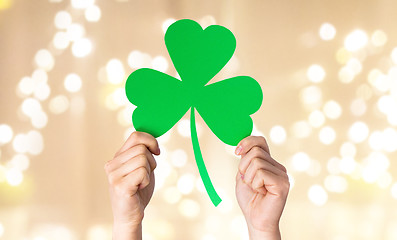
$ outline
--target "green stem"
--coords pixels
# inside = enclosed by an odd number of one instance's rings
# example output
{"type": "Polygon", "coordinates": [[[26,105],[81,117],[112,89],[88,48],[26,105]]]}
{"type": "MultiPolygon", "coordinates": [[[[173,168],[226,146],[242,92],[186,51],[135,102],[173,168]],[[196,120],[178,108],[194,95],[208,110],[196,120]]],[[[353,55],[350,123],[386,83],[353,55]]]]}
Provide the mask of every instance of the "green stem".
{"type": "Polygon", "coordinates": [[[222,201],[213,186],[207,171],[201,152],[196,129],[195,116],[195,108],[191,106],[190,128],[191,126],[191,136],[194,153],[199,172],[204,185],[207,192],[213,204],[216,206],[222,201]]]}

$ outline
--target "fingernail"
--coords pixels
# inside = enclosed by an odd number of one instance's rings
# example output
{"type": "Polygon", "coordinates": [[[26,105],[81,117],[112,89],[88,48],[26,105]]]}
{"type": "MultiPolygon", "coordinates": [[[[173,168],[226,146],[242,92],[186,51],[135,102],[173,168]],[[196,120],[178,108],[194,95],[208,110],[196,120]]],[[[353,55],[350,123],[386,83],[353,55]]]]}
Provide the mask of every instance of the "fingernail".
{"type": "Polygon", "coordinates": [[[235,155],[240,155],[241,151],[242,151],[242,147],[240,146],[239,145],[236,149],[235,153],[237,154],[235,155]]]}

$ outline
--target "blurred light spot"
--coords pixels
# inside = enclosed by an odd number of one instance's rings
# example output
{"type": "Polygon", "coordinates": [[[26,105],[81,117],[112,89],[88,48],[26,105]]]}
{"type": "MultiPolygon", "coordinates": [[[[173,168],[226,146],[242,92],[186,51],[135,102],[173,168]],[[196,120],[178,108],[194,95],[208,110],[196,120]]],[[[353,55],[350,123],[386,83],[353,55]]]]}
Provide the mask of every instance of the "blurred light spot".
{"type": "Polygon", "coordinates": [[[342,157],[340,161],[339,162],[339,167],[342,172],[346,174],[352,174],[355,169],[357,164],[353,157],[342,157]]]}
{"type": "Polygon", "coordinates": [[[340,153],[341,157],[349,157],[354,158],[356,154],[357,150],[355,145],[353,143],[349,142],[346,142],[341,145],[339,153],[340,153]]]}
{"type": "Polygon", "coordinates": [[[29,159],[26,155],[22,154],[17,154],[12,158],[10,162],[11,166],[11,168],[15,168],[20,171],[24,171],[29,168],[30,163],[29,159]]]}
{"type": "Polygon", "coordinates": [[[393,184],[391,188],[391,194],[394,199],[397,199],[397,182],[393,184]]]}
{"type": "Polygon", "coordinates": [[[143,62],[143,55],[140,51],[136,50],[133,50],[128,56],[128,64],[131,68],[136,69],[140,68],[142,67],[144,63],[143,62]]]}
{"type": "Polygon", "coordinates": [[[392,85],[392,79],[388,76],[384,74],[380,74],[371,82],[370,82],[374,88],[375,87],[378,91],[382,92],[386,92],[390,90],[392,85]]]}
{"type": "Polygon", "coordinates": [[[69,105],[69,101],[68,98],[63,95],[58,95],[50,100],[49,106],[49,110],[53,113],[56,114],[60,114],[64,112],[68,109],[69,105]]]}
{"type": "Polygon", "coordinates": [[[347,67],[352,70],[355,75],[359,74],[362,70],[362,65],[360,61],[356,58],[351,58],[346,64],[347,67]]]}
{"type": "Polygon", "coordinates": [[[100,225],[92,225],[94,226],[90,226],[87,232],[87,240],[102,240],[111,239],[112,237],[112,232],[111,228],[106,226],[100,225]]]}
{"type": "Polygon", "coordinates": [[[322,143],[326,145],[328,145],[334,142],[336,137],[336,133],[334,129],[332,127],[328,126],[326,126],[321,129],[319,133],[319,138],[322,143]]]}
{"type": "Polygon", "coordinates": [[[381,150],[383,146],[383,135],[381,131],[377,131],[377,130],[372,132],[369,138],[369,142],[368,140],[370,147],[374,150],[381,150]]]}
{"type": "Polygon", "coordinates": [[[357,121],[349,128],[348,135],[350,140],[356,143],[359,143],[364,141],[367,137],[369,133],[369,130],[367,124],[363,122],[359,121],[357,121]]]}
{"type": "Polygon", "coordinates": [[[27,133],[26,138],[28,148],[27,149],[28,152],[33,155],[37,155],[41,153],[43,151],[44,145],[42,134],[37,131],[33,130],[27,133]]]}
{"type": "Polygon", "coordinates": [[[388,38],[385,32],[381,30],[376,30],[371,36],[371,41],[374,46],[379,47],[385,45],[388,39],[388,38]]]}
{"type": "Polygon", "coordinates": [[[355,76],[354,71],[351,69],[345,66],[341,68],[338,73],[339,80],[343,83],[347,84],[353,81],[355,76]]]}
{"type": "Polygon", "coordinates": [[[125,73],[124,67],[121,61],[117,59],[113,59],[109,60],[106,66],[106,70],[107,76],[108,81],[113,84],[119,84],[123,82],[124,81],[125,73]]]}
{"type": "Polygon", "coordinates": [[[92,50],[92,43],[89,39],[85,38],[82,38],[75,41],[72,46],[72,52],[75,57],[81,58],[87,56],[92,50]]]}
{"type": "Polygon", "coordinates": [[[14,150],[18,153],[25,153],[27,152],[29,147],[28,144],[28,140],[26,136],[27,135],[22,134],[18,134],[14,137],[13,142],[13,146],[14,150]]]}
{"type": "Polygon", "coordinates": [[[381,174],[378,178],[377,182],[378,186],[384,189],[388,188],[392,182],[393,178],[390,173],[386,172],[385,172],[381,174]]]}
{"type": "Polygon", "coordinates": [[[35,112],[31,117],[31,122],[34,127],[40,129],[46,126],[48,122],[48,118],[46,113],[42,111],[37,111],[39,112],[35,112]]]}
{"type": "Polygon", "coordinates": [[[300,138],[305,138],[309,136],[311,134],[312,128],[308,122],[306,121],[297,121],[299,122],[295,122],[292,126],[292,131],[295,136],[295,137],[300,138]]]}
{"type": "Polygon", "coordinates": [[[165,201],[171,204],[174,204],[178,202],[181,198],[181,194],[177,187],[167,187],[163,192],[163,197],[165,201]]]}
{"type": "Polygon", "coordinates": [[[34,91],[34,97],[35,97],[40,100],[43,101],[47,99],[49,97],[51,90],[48,84],[44,83],[39,83],[36,87],[34,91]]]}
{"type": "Polygon", "coordinates": [[[380,112],[385,113],[383,114],[388,115],[388,113],[395,111],[397,108],[397,100],[396,98],[389,95],[384,95],[380,97],[377,102],[377,106],[380,112]]]}
{"type": "Polygon", "coordinates": [[[292,165],[295,170],[298,171],[302,172],[308,170],[310,166],[311,162],[311,160],[309,156],[305,153],[303,152],[299,152],[295,154],[294,154],[292,158],[292,165]]]}
{"type": "Polygon", "coordinates": [[[52,42],[55,48],[60,49],[66,49],[69,45],[69,38],[66,32],[57,32],[54,36],[53,41],[54,42],[52,42]]]}
{"type": "Polygon", "coordinates": [[[311,202],[318,206],[322,206],[323,205],[327,202],[328,198],[328,195],[324,188],[319,185],[315,184],[316,185],[311,186],[308,192],[308,197],[311,202]]]}
{"type": "Polygon", "coordinates": [[[222,192],[219,192],[220,196],[222,200],[218,206],[217,205],[217,210],[218,210],[223,213],[227,213],[231,211],[233,206],[231,199],[225,194],[222,194],[222,192]]]}
{"type": "Polygon", "coordinates": [[[386,152],[390,152],[391,153],[397,151],[397,131],[393,128],[389,127],[385,129],[382,134],[382,138],[381,143],[382,141],[383,148],[386,152]]]}
{"type": "Polygon", "coordinates": [[[196,181],[196,188],[199,192],[204,193],[206,192],[206,190],[201,178],[197,178],[196,181]]]}
{"type": "Polygon", "coordinates": [[[344,48],[340,48],[337,52],[336,55],[336,59],[339,64],[345,64],[351,57],[351,53],[344,48]]]}
{"type": "Polygon", "coordinates": [[[187,161],[187,156],[186,152],[182,149],[175,149],[177,150],[173,151],[170,157],[173,165],[176,167],[181,167],[185,166],[185,165],[187,161]]]}
{"type": "Polygon", "coordinates": [[[184,137],[185,137],[189,138],[190,136],[190,121],[186,119],[181,119],[178,123],[177,129],[179,134],[184,137]]]}
{"type": "Polygon", "coordinates": [[[9,125],[5,124],[0,124],[0,145],[8,143],[12,140],[13,136],[13,131],[11,127],[9,125]]]}
{"type": "Polygon", "coordinates": [[[170,25],[174,23],[176,20],[172,18],[169,18],[165,20],[162,24],[162,31],[165,33],[170,25]]]}
{"type": "Polygon", "coordinates": [[[179,212],[184,216],[188,218],[193,218],[197,217],[200,212],[200,206],[196,201],[189,199],[185,199],[181,201],[178,207],[179,212]]]}
{"type": "Polygon", "coordinates": [[[181,193],[186,195],[187,194],[191,193],[194,187],[194,185],[195,177],[191,174],[183,174],[179,179],[177,184],[178,188],[181,193]]]}
{"type": "Polygon", "coordinates": [[[21,184],[23,180],[23,176],[22,172],[18,170],[13,168],[6,171],[6,179],[9,185],[13,186],[17,186],[21,184]]]}
{"type": "Polygon", "coordinates": [[[340,159],[336,157],[333,157],[329,159],[327,163],[327,169],[330,174],[339,174],[340,172],[340,166],[339,168],[340,159]]]}
{"type": "Polygon", "coordinates": [[[368,38],[367,33],[362,30],[358,29],[353,31],[345,38],[344,45],[347,50],[353,52],[358,50],[364,47],[368,42],[368,38]]]}
{"type": "Polygon", "coordinates": [[[368,100],[372,97],[373,93],[372,88],[366,84],[362,84],[357,88],[356,92],[356,96],[365,100],[368,100]]]}
{"type": "Polygon", "coordinates": [[[42,69],[36,69],[32,74],[32,79],[35,83],[37,85],[43,83],[47,83],[48,79],[48,77],[47,72],[46,72],[42,69]]]}
{"type": "Polygon", "coordinates": [[[161,72],[166,72],[168,68],[168,63],[166,59],[162,56],[158,56],[154,58],[153,57],[152,64],[153,69],[157,70],[161,72]]]}
{"type": "Polygon", "coordinates": [[[391,58],[394,64],[397,64],[397,47],[396,47],[392,50],[391,54],[391,58]]]}
{"type": "Polygon", "coordinates": [[[59,29],[66,29],[72,22],[72,18],[70,14],[68,12],[64,11],[59,11],[56,15],[54,20],[55,26],[59,29]]]}
{"type": "Polygon", "coordinates": [[[312,177],[318,176],[321,172],[321,167],[322,169],[321,163],[320,165],[319,161],[315,160],[312,159],[309,167],[306,171],[307,174],[312,177]]]}
{"type": "Polygon", "coordinates": [[[342,112],[342,109],[338,102],[337,102],[333,100],[329,100],[324,104],[323,111],[325,115],[326,116],[331,119],[335,119],[339,118],[342,112]]]}
{"type": "Polygon", "coordinates": [[[119,123],[123,126],[127,126],[131,125],[132,121],[132,114],[135,107],[130,108],[132,107],[128,107],[130,106],[123,108],[122,110],[118,112],[117,118],[119,123]]]}
{"type": "Polygon", "coordinates": [[[48,50],[44,49],[40,49],[35,55],[35,62],[37,66],[47,71],[51,70],[53,67],[55,63],[54,62],[54,58],[51,53],[48,50]]]}
{"type": "Polygon", "coordinates": [[[320,28],[319,30],[319,34],[322,40],[328,41],[334,39],[334,38],[336,34],[336,30],[335,28],[332,24],[328,23],[323,23],[320,28]]]}
{"type": "Polygon", "coordinates": [[[90,5],[85,11],[85,18],[90,22],[98,22],[101,17],[101,11],[99,7],[95,5],[90,5]]]}
{"type": "Polygon", "coordinates": [[[286,138],[286,133],[285,129],[281,126],[279,125],[275,125],[277,126],[273,126],[270,131],[270,137],[273,143],[276,144],[281,144],[285,142],[286,138]]]}
{"type": "Polygon", "coordinates": [[[214,17],[210,15],[207,15],[203,17],[199,20],[199,23],[203,29],[207,28],[208,26],[216,24],[216,21],[214,17]]]}
{"type": "Polygon", "coordinates": [[[81,88],[82,84],[82,80],[81,79],[78,75],[74,73],[71,73],[67,75],[64,80],[64,86],[66,90],[73,93],[74,92],[78,92],[81,88]]]}
{"type": "Polygon", "coordinates": [[[18,86],[19,91],[23,94],[27,96],[28,95],[32,94],[34,90],[35,86],[35,84],[32,78],[28,77],[23,77],[19,83],[18,86]]]}
{"type": "Polygon", "coordinates": [[[366,113],[367,107],[367,106],[364,100],[360,98],[353,100],[350,106],[350,109],[353,115],[357,116],[361,116],[366,113]]]}
{"type": "Polygon", "coordinates": [[[84,9],[94,4],[95,0],[71,0],[72,7],[78,9],[84,9]]]}
{"type": "Polygon", "coordinates": [[[317,110],[314,110],[309,116],[308,120],[311,126],[317,128],[323,125],[325,121],[325,119],[324,115],[321,111],[317,110]]]}
{"type": "Polygon", "coordinates": [[[84,27],[80,24],[76,23],[72,24],[67,28],[66,34],[69,39],[69,40],[74,42],[80,39],[84,36],[85,32],[85,31],[84,27]]]}
{"type": "Polygon", "coordinates": [[[22,103],[21,108],[22,112],[27,116],[31,117],[32,119],[33,115],[37,114],[37,112],[41,112],[42,110],[42,109],[41,105],[39,101],[33,98],[26,98],[22,103]]]}
{"type": "Polygon", "coordinates": [[[321,66],[317,64],[314,64],[310,66],[307,71],[307,76],[310,81],[314,83],[318,83],[323,81],[325,77],[326,74],[324,68],[321,66]]]}
{"type": "Polygon", "coordinates": [[[305,106],[313,109],[321,105],[322,97],[322,91],[319,87],[315,86],[309,86],[301,90],[300,94],[300,98],[302,102],[305,106]]]}
{"type": "Polygon", "coordinates": [[[348,186],[348,184],[345,178],[341,176],[330,175],[325,178],[324,183],[325,188],[330,192],[342,193],[346,191],[348,186]]]}
{"type": "Polygon", "coordinates": [[[364,181],[368,183],[373,183],[377,181],[380,176],[381,175],[386,171],[390,164],[389,160],[385,154],[378,152],[371,152],[371,154],[366,158],[364,160],[365,167],[362,171],[362,176],[364,181]]]}

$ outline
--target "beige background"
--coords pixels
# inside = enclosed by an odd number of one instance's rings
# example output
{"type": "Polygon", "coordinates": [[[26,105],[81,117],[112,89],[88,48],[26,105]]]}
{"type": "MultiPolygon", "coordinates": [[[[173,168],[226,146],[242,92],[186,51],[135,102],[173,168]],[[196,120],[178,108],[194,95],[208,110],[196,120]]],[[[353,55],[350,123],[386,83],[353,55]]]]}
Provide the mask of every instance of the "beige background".
{"type": "MultiPolygon", "coordinates": [[[[100,20],[91,22],[86,19],[84,10],[72,6],[80,1],[0,0],[0,124],[7,124],[13,131],[12,138],[0,144],[0,239],[12,240],[17,239],[47,240],[54,239],[109,239],[112,219],[103,164],[115,153],[131,130],[128,117],[133,108],[121,95],[124,82],[112,84],[112,76],[106,73],[106,66],[111,59],[117,59],[124,69],[126,78],[134,69],[128,65],[128,55],[136,49],[146,56],[145,66],[151,67],[153,57],[163,56],[168,64],[167,74],[176,75],[164,44],[162,26],[167,19],[191,18],[205,26],[216,23],[229,28],[236,35],[237,47],[233,60],[215,77],[214,81],[237,75],[250,75],[261,84],[264,95],[262,107],[253,117],[256,128],[255,134],[263,134],[268,140],[273,157],[287,167],[293,184],[281,222],[283,239],[315,239],[334,240],[357,239],[397,239],[397,210],[396,205],[397,189],[394,184],[397,172],[396,160],[396,121],[385,115],[395,116],[392,103],[397,101],[396,72],[388,73],[397,63],[392,61],[391,52],[397,45],[397,35],[395,29],[397,2],[392,0],[312,1],[229,0],[217,1],[179,0],[157,1],[153,0],[95,1],[101,12],[100,20]],[[38,127],[33,124],[21,106],[25,100],[36,96],[21,93],[19,86],[25,76],[30,77],[40,67],[35,60],[36,53],[45,48],[54,58],[54,67],[45,69],[48,76],[49,95],[38,101],[49,121],[38,127]],[[77,41],[71,43],[64,49],[56,49],[53,39],[56,33],[66,30],[55,27],[54,20],[58,11],[68,11],[73,22],[86,29],[82,37],[90,40],[93,48],[86,57],[76,57],[71,50],[77,41]],[[37,155],[22,152],[29,160],[29,166],[26,170],[11,161],[18,152],[16,136],[33,130],[41,135],[44,148],[37,155]],[[368,43],[357,51],[350,53],[345,48],[345,40],[355,29],[361,29],[368,35],[368,43]],[[339,72],[350,58],[358,59],[362,68],[350,83],[341,82],[339,72]],[[70,73],[75,73],[81,77],[82,87],[76,92],[69,92],[64,86],[64,79],[70,73]],[[321,65],[325,72],[325,78],[319,83],[310,81],[307,72],[312,63],[321,65]],[[349,130],[356,121],[364,122],[369,130],[360,142],[355,142],[357,134],[349,137],[349,130]],[[342,112],[336,119],[329,118],[323,107],[328,100],[334,100],[341,106],[342,112]],[[336,28],[336,36],[327,42],[318,34],[322,24],[328,22],[336,28]],[[325,144],[317,137],[325,125],[335,130],[336,138],[329,144],[325,144]],[[375,67],[387,77],[386,86],[368,76],[375,67]],[[357,150],[350,163],[340,159],[352,152],[340,150],[343,144],[357,150]],[[277,124],[285,130],[286,138],[277,133],[271,138],[271,129],[277,124]],[[380,112],[378,101],[385,96],[390,100],[384,113],[380,112]],[[62,95],[64,111],[58,114],[53,111],[60,107],[53,98],[62,95]],[[310,113],[320,110],[320,122],[309,120],[310,113]],[[306,129],[293,125],[299,121],[310,128],[305,136],[298,136],[306,129]],[[298,152],[306,153],[309,159],[292,158],[298,152]],[[385,129],[389,132],[376,139],[374,133],[385,129]],[[304,100],[317,94],[321,96],[309,104],[304,100]],[[387,36],[387,41],[379,42],[377,36],[387,36]],[[367,110],[358,114],[356,109],[364,106],[367,110]],[[352,109],[351,104],[356,99],[361,99],[352,109]],[[354,163],[351,170],[345,164],[354,163]],[[13,179],[18,182],[11,187],[13,179]]],[[[196,119],[200,132],[199,138],[204,159],[215,187],[224,200],[217,208],[213,207],[205,192],[200,191],[200,180],[192,152],[186,115],[161,141],[162,156],[158,160],[158,184],[144,220],[144,239],[193,239],[202,240],[225,239],[247,239],[244,221],[234,195],[234,179],[239,159],[232,154],[233,148],[227,147],[213,135],[200,117],[196,119]],[[188,158],[185,164],[177,159],[185,154],[188,158]]],[[[36,147],[37,141],[28,142],[27,146],[36,147]]]]}

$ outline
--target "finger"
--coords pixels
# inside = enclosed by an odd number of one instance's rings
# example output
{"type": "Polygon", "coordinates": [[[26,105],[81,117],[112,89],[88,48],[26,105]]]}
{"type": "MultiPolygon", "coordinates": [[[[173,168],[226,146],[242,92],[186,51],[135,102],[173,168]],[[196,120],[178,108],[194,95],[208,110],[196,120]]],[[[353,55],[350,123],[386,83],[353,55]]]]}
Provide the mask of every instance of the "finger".
{"type": "Polygon", "coordinates": [[[116,154],[116,156],[130,148],[131,148],[139,144],[144,144],[153,154],[158,155],[160,154],[160,151],[157,140],[151,135],[147,133],[135,131],[129,137],[124,144],[116,154]]]}
{"type": "Polygon", "coordinates": [[[116,191],[121,195],[133,196],[138,190],[143,188],[150,184],[150,180],[149,173],[145,167],[140,167],[122,178],[118,185],[116,191]]]}
{"type": "Polygon", "coordinates": [[[123,165],[126,162],[132,158],[139,155],[146,155],[150,165],[150,167],[152,171],[156,168],[157,164],[153,156],[146,146],[142,144],[139,144],[131,148],[120,154],[116,157],[110,161],[106,163],[105,168],[106,172],[111,172],[123,165]]]}
{"type": "Polygon", "coordinates": [[[241,158],[240,162],[238,167],[241,174],[245,174],[245,172],[250,164],[252,159],[257,158],[261,158],[267,161],[282,171],[286,173],[286,168],[275,160],[265,151],[261,148],[257,146],[253,146],[250,151],[241,158]]]}
{"type": "Polygon", "coordinates": [[[267,143],[264,137],[262,136],[249,136],[240,141],[240,142],[237,146],[235,152],[236,155],[243,155],[250,151],[250,149],[254,147],[255,146],[257,146],[261,148],[270,154],[270,151],[267,143]]]}
{"type": "Polygon", "coordinates": [[[282,176],[286,175],[285,172],[284,172],[273,165],[267,161],[264,160],[260,158],[255,158],[253,159],[252,159],[251,163],[247,169],[247,170],[244,175],[244,181],[247,183],[251,183],[253,180],[256,174],[256,173],[259,169],[263,169],[268,171],[276,175],[284,177],[282,176]]]}
{"type": "Polygon", "coordinates": [[[109,176],[109,180],[114,183],[119,181],[120,179],[129,174],[135,170],[142,167],[146,168],[149,174],[151,171],[150,166],[147,159],[145,155],[139,155],[132,158],[121,166],[108,174],[109,176]]]}
{"type": "Polygon", "coordinates": [[[268,193],[275,196],[286,196],[288,193],[289,188],[289,184],[288,180],[277,175],[271,172],[264,169],[259,169],[256,173],[254,178],[251,184],[251,188],[255,191],[262,193],[265,189],[267,193],[268,193]]]}

